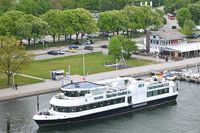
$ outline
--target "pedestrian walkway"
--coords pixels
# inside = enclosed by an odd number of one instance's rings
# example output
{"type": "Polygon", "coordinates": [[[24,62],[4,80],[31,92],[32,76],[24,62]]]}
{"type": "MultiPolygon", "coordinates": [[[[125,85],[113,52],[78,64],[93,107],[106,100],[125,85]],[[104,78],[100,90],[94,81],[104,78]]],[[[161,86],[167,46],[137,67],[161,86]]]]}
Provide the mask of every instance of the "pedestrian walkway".
{"type": "MultiPolygon", "coordinates": [[[[133,76],[138,76],[146,74],[154,70],[156,71],[160,70],[164,70],[175,69],[188,67],[200,65],[200,58],[193,58],[191,59],[187,59],[179,61],[173,62],[173,61],[145,66],[130,68],[119,70],[101,73],[89,75],[87,78],[90,81],[97,81],[105,79],[112,78],[120,76],[128,76],[126,75],[133,76]]],[[[62,84],[62,81],[53,81],[49,79],[43,82],[35,84],[24,85],[22,86],[18,86],[18,90],[16,90],[16,91],[11,88],[3,89],[0,90],[0,101],[29,96],[47,93],[49,92],[58,91],[62,84]]],[[[81,81],[81,76],[77,75],[75,75],[70,78],[75,82],[76,81],[81,81]]]]}

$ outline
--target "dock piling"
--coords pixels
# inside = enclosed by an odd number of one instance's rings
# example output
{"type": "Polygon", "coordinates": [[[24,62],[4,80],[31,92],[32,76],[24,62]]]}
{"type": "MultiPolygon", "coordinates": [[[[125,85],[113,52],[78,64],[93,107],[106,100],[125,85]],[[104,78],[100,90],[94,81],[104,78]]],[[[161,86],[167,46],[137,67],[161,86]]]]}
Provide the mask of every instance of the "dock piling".
{"type": "Polygon", "coordinates": [[[6,117],[7,121],[7,128],[6,133],[10,133],[10,113],[7,113],[6,117]]]}
{"type": "Polygon", "coordinates": [[[39,95],[37,95],[37,112],[39,112],[39,95]]]}

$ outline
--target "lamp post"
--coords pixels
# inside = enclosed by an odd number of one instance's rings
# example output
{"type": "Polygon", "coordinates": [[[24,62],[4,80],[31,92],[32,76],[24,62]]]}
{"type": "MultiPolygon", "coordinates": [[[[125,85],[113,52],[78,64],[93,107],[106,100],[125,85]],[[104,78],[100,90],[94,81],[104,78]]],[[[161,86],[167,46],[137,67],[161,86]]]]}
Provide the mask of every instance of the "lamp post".
{"type": "Polygon", "coordinates": [[[83,57],[82,61],[83,65],[83,76],[85,76],[85,52],[84,54],[85,51],[83,47],[83,57]]]}
{"type": "Polygon", "coordinates": [[[14,78],[15,74],[14,72],[12,76],[13,78],[13,89],[15,89],[15,82],[14,78]]]}

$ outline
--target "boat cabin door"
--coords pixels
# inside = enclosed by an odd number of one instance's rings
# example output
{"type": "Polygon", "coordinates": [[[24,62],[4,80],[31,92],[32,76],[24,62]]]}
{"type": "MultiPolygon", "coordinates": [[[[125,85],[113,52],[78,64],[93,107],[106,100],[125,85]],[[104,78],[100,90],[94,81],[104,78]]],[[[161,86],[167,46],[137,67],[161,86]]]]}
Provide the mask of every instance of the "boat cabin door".
{"type": "Polygon", "coordinates": [[[132,96],[129,96],[127,100],[130,105],[132,102],[132,96]]]}

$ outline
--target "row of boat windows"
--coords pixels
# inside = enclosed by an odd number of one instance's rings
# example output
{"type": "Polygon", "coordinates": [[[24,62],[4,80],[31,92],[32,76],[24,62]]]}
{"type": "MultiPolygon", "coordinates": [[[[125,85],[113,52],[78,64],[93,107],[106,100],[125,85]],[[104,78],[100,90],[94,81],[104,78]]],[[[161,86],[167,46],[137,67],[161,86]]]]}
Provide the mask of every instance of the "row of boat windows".
{"type": "Polygon", "coordinates": [[[70,97],[74,97],[85,96],[85,94],[91,93],[88,91],[79,91],[81,92],[75,91],[65,91],[63,92],[65,96],[70,97]]]}
{"type": "Polygon", "coordinates": [[[163,94],[168,93],[169,93],[169,88],[165,88],[165,89],[158,90],[147,92],[147,97],[149,97],[163,94]]]}
{"type": "Polygon", "coordinates": [[[78,112],[86,110],[88,110],[101,107],[107,106],[111,105],[125,102],[125,97],[121,97],[123,98],[118,98],[110,100],[99,102],[91,104],[84,105],[80,106],[68,107],[56,106],[52,105],[54,111],[61,112],[69,112],[67,113],[72,112],[78,112]]]}
{"type": "Polygon", "coordinates": [[[169,86],[169,83],[163,83],[165,84],[161,84],[152,86],[147,87],[147,89],[154,89],[163,87],[168,86],[169,86]]]}

